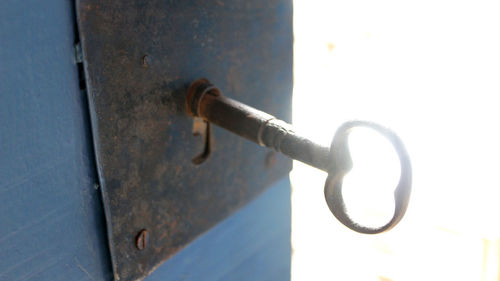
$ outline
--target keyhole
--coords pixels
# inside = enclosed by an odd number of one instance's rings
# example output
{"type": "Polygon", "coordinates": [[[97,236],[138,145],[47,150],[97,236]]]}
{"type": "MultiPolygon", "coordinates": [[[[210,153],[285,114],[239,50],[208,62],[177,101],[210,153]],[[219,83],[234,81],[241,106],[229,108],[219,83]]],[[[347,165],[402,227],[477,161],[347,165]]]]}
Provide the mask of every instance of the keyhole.
{"type": "Polygon", "coordinates": [[[210,123],[202,119],[203,118],[195,117],[193,123],[193,136],[201,136],[203,143],[203,148],[201,152],[196,156],[192,160],[192,164],[199,165],[206,161],[210,155],[212,150],[211,137],[211,130],[210,123]]]}
{"type": "Polygon", "coordinates": [[[395,208],[394,191],[399,181],[401,169],[398,156],[390,142],[383,136],[378,133],[373,129],[360,127],[355,129],[349,134],[348,141],[349,149],[353,165],[351,171],[344,177],[342,193],[349,217],[353,220],[364,226],[371,227],[377,227],[385,224],[390,221],[394,213],[395,208]]]}

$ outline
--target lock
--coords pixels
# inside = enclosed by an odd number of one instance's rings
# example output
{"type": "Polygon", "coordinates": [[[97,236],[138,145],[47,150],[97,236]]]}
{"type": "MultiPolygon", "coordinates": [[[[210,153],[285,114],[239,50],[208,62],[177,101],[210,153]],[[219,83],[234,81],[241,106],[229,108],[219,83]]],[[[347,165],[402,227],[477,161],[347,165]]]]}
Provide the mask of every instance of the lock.
{"type": "Polygon", "coordinates": [[[115,279],[125,281],[142,279],[161,264],[201,235],[253,201],[287,175],[292,167],[292,161],[276,152],[270,157],[269,151],[233,135],[229,131],[330,173],[324,189],[327,203],[339,220],[357,231],[368,233],[384,231],[395,225],[406,209],[411,172],[408,159],[400,140],[390,131],[367,122],[351,122],[340,129],[331,147],[319,145],[294,131],[291,126],[279,120],[289,120],[293,82],[293,55],[292,2],[287,0],[228,1],[181,1],[174,5],[167,5],[162,1],[131,1],[127,4],[103,3],[99,0],[80,0],[76,5],[82,64],[86,83],[100,191],[105,212],[110,255],[115,279]],[[388,137],[399,150],[403,173],[396,194],[396,214],[389,224],[375,229],[356,226],[345,213],[341,194],[343,176],[349,169],[350,160],[345,139],[351,130],[360,126],[374,128],[388,137]],[[251,100],[256,107],[272,113],[275,117],[227,98],[219,89],[223,89],[237,100],[251,100]],[[197,77],[207,76],[216,83],[217,88],[204,79],[188,87],[197,77]]]}
{"type": "Polygon", "coordinates": [[[397,135],[389,129],[372,122],[362,121],[350,121],[343,124],[337,130],[330,147],[326,147],[313,141],[306,137],[296,133],[291,125],[273,116],[232,99],[223,96],[220,90],[206,79],[202,78],[193,82],[187,91],[186,104],[187,111],[193,116],[203,118],[206,122],[215,124],[238,135],[262,146],[270,148],[291,158],[305,163],[328,173],[324,191],[327,204],[334,216],[347,227],[360,233],[371,234],[381,233],[392,228],[401,220],[405,213],[408,205],[411,192],[411,179],[412,173],[410,160],[403,143],[397,135]],[[385,224],[378,227],[368,227],[357,223],[349,217],[342,195],[342,185],[343,177],[352,169],[352,162],[348,146],[348,137],[351,131],[359,127],[371,128],[382,135],[392,144],[399,157],[401,168],[400,180],[394,192],[395,210],[391,220],[385,224]]]}

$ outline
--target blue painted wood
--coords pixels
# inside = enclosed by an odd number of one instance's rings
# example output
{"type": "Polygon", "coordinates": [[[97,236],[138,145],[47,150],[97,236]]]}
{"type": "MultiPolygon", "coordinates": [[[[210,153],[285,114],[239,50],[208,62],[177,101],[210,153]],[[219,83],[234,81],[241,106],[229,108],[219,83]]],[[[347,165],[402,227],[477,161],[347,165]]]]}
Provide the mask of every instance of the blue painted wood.
{"type": "MultiPolygon", "coordinates": [[[[23,1],[3,0],[0,9],[0,280],[111,280],[112,276],[108,253],[100,191],[95,189],[96,174],[89,127],[86,99],[78,87],[78,74],[74,59],[73,45],[75,40],[73,10],[69,0],[23,1]]],[[[290,184],[285,178],[243,209],[202,236],[160,267],[147,280],[288,280],[290,275],[290,184]]]]}
{"type": "Polygon", "coordinates": [[[146,279],[147,281],[192,280],[218,281],[227,280],[290,280],[291,244],[290,238],[291,228],[290,183],[288,177],[281,180],[266,191],[259,197],[241,210],[212,229],[189,245],[162,265],[146,279]]]}
{"type": "Polygon", "coordinates": [[[93,186],[96,180],[95,167],[89,132],[88,113],[85,96],[79,90],[77,68],[74,62],[74,18],[73,8],[70,1],[64,0],[36,1],[32,0],[14,1],[1,1],[0,8],[0,280],[108,280],[112,277],[108,253],[100,194],[93,186]]]}

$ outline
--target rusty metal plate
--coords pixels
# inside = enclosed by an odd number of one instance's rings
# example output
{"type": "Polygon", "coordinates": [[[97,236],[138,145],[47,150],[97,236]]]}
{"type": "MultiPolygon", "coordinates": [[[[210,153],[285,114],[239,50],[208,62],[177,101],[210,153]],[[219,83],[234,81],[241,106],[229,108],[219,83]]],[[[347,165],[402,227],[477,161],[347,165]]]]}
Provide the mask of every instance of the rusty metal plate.
{"type": "Polygon", "coordinates": [[[169,1],[159,0],[143,1],[79,0],[77,4],[78,21],[97,162],[107,222],[108,235],[115,280],[135,280],[143,278],[162,262],[207,230],[253,199],[272,183],[290,170],[291,162],[255,144],[217,128],[213,130],[212,139],[213,144],[211,156],[201,165],[194,165],[191,160],[203,150],[203,138],[193,136],[193,120],[184,109],[185,93],[190,82],[200,77],[207,77],[227,95],[285,120],[290,120],[292,81],[292,0],[222,1],[169,1]]]}

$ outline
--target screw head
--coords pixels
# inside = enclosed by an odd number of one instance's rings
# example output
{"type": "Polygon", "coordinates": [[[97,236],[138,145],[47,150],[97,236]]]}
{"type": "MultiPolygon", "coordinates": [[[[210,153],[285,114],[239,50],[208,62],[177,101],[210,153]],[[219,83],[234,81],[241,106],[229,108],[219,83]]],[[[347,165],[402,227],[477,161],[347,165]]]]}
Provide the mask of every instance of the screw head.
{"type": "Polygon", "coordinates": [[[146,248],[148,240],[149,240],[149,234],[147,230],[145,229],[144,229],[140,231],[136,237],[136,245],[137,249],[142,250],[145,248],[146,248]]]}

